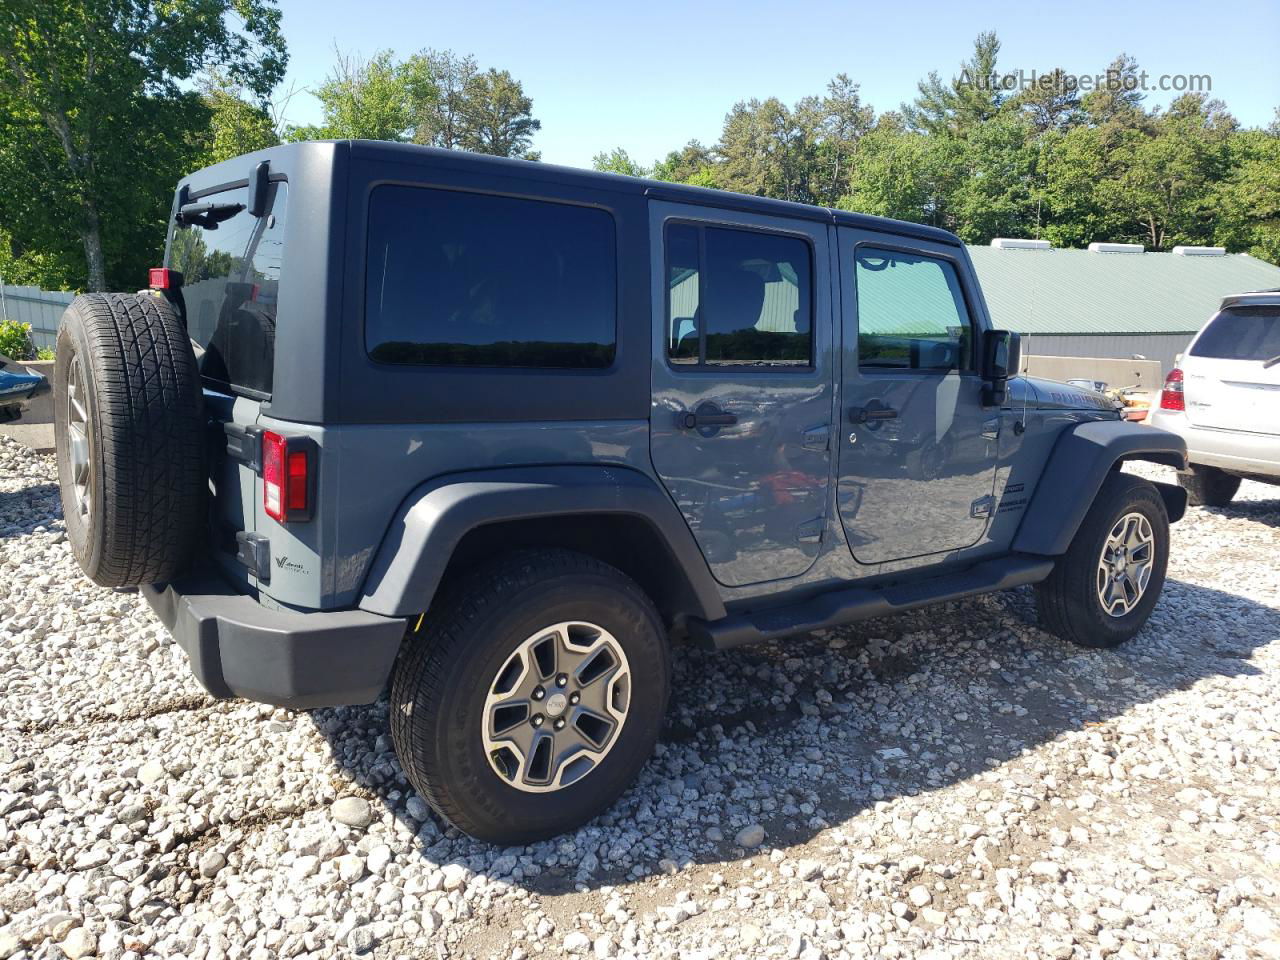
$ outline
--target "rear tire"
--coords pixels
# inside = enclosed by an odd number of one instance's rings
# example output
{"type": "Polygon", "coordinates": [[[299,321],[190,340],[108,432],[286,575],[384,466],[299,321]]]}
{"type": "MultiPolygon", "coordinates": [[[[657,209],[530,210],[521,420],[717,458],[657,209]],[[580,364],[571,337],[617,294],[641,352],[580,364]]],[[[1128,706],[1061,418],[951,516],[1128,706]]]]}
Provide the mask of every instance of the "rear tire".
{"type": "Polygon", "coordinates": [[[57,336],[53,403],[60,490],[67,535],[73,553],[85,574],[101,586],[122,587],[171,580],[185,568],[204,528],[206,486],[203,399],[194,353],[182,323],[165,301],[152,295],[90,294],[77,297],[64,314],[57,336]]]}
{"type": "Polygon", "coordinates": [[[1189,505],[1222,507],[1229,505],[1239,488],[1242,479],[1216,468],[1192,463],[1187,472],[1178,472],[1177,481],[1187,492],[1189,505]]]}
{"type": "MultiPolygon", "coordinates": [[[[1043,628],[1070,642],[1089,648],[1113,648],[1133,637],[1145,623],[1159,597],[1165,579],[1169,548],[1169,521],[1163,498],[1150,482],[1129,474],[1109,473],[1064,556],[1059,559],[1050,577],[1036,586],[1038,616],[1043,628]],[[1108,577],[1106,559],[1112,556],[1111,544],[1125,542],[1127,529],[1131,529],[1133,541],[1147,541],[1146,562],[1149,566],[1144,579],[1139,569],[1143,550],[1134,550],[1133,578],[1143,582],[1130,594],[1124,583],[1108,577]],[[1111,600],[1110,612],[1104,604],[1103,594],[1111,600]]],[[[1129,573],[1128,546],[1124,557],[1115,557],[1113,571],[1123,566],[1129,573]]]]}
{"type": "MultiPolygon", "coordinates": [[[[442,598],[407,641],[393,673],[390,703],[391,733],[399,759],[411,784],[443,818],[476,839],[507,845],[529,843],[574,829],[609,807],[634,779],[654,749],[665,713],[669,687],[669,659],[663,624],[648,597],[628,576],[595,558],[559,549],[516,552],[442,589],[442,598]],[[618,653],[609,655],[628,672],[624,703],[616,699],[622,673],[605,674],[599,681],[624,716],[608,735],[579,719],[576,682],[587,675],[587,662],[567,669],[568,685],[557,685],[569,659],[561,645],[556,665],[543,681],[537,644],[567,622],[586,628],[584,646],[606,637],[618,653]],[[520,689],[529,680],[547,685],[531,689],[514,719],[494,725],[535,739],[556,730],[546,769],[532,776],[537,749],[509,750],[488,725],[510,702],[494,695],[520,689]],[[573,737],[580,726],[599,734],[604,747],[594,753],[566,741],[580,752],[567,754],[561,736],[573,737]]],[[[578,694],[585,709],[597,688],[585,679],[578,694]]]]}

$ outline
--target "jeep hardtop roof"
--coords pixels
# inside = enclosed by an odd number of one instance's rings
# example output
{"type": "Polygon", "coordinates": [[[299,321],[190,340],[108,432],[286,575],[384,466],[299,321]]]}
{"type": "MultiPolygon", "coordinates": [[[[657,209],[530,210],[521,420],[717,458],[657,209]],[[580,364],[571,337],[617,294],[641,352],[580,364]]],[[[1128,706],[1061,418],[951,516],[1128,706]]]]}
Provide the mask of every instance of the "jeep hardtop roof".
{"type": "Polygon", "coordinates": [[[954,233],[935,227],[802,203],[551,164],[384,141],[354,140],[323,140],[280,145],[213,165],[184,178],[178,187],[187,186],[192,197],[246,181],[250,166],[264,159],[285,169],[307,164],[323,153],[340,150],[352,156],[427,168],[488,169],[496,176],[580,186],[706,206],[822,222],[922,239],[959,247],[962,243],[954,233]]]}

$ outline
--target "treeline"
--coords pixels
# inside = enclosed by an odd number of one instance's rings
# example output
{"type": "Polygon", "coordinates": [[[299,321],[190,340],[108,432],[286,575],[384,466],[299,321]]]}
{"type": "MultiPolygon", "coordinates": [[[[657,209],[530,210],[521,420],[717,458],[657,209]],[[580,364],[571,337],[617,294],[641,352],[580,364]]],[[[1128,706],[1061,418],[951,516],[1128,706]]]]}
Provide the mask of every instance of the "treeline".
{"type": "Polygon", "coordinates": [[[859,211],[944,227],[977,244],[998,236],[1045,238],[1060,246],[1080,247],[1094,241],[1137,242],[1158,251],[1180,244],[1214,244],[1280,263],[1280,110],[1268,129],[1244,129],[1221,102],[1199,93],[1182,94],[1165,109],[1145,107],[1138,63],[1122,54],[1105,71],[1109,82],[1087,93],[1075,88],[1061,70],[1044,71],[1050,79],[1009,91],[975,79],[1000,76],[996,34],[983,33],[954,79],[946,82],[933,72],[919,84],[916,99],[896,110],[878,114],[860,98],[859,85],[842,73],[821,96],[806,97],[790,107],[776,98],[738,102],[726,115],[719,142],[709,147],[694,140],[650,166],[641,166],[620,148],[595,156],[598,169],[859,211]]]}
{"type": "Polygon", "coordinates": [[[276,0],[204,0],[186,5],[150,0],[5,0],[0,17],[0,276],[7,282],[54,289],[135,290],[162,257],[174,187],[181,177],[206,165],[289,140],[355,137],[394,140],[533,159],[530,145],[539,125],[519,81],[503,70],[482,68],[472,57],[427,49],[400,62],[384,51],[366,60],[340,54],[326,81],[313,91],[323,108],[323,123],[302,128],[284,119],[293,91],[280,92],[288,58],[276,0]]]}

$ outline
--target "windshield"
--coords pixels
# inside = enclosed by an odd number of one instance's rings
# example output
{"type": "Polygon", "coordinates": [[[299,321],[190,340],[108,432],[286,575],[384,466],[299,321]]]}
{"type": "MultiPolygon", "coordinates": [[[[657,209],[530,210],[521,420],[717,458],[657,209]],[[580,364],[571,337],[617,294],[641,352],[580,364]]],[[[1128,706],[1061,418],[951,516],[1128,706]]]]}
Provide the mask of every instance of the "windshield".
{"type": "Polygon", "coordinates": [[[285,182],[271,183],[268,212],[260,218],[247,212],[247,186],[200,198],[200,204],[217,206],[213,216],[205,215],[189,225],[174,225],[168,265],[183,274],[182,292],[190,337],[197,344],[201,374],[214,386],[262,399],[271,395],[279,283],[283,256],[287,191],[285,182]]]}
{"type": "Polygon", "coordinates": [[[1238,306],[1223,311],[1204,329],[1189,351],[1190,356],[1219,359],[1265,362],[1280,355],[1280,307],[1274,306],[1242,307],[1238,306]]]}

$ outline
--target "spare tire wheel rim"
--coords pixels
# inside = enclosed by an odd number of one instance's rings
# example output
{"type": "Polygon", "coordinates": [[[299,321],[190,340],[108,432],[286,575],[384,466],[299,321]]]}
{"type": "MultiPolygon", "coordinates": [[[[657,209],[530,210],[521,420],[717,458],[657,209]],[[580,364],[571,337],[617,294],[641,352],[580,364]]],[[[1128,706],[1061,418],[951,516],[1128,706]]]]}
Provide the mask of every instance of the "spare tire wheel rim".
{"type": "Polygon", "coordinates": [[[74,355],[69,366],[66,397],[67,453],[75,506],[81,523],[87,523],[92,515],[92,423],[89,411],[86,382],[80,357],[74,355]]]}
{"type": "Polygon", "coordinates": [[[1155,538],[1151,523],[1145,515],[1131,511],[1118,519],[1109,532],[1102,549],[1097,570],[1097,594],[1103,609],[1109,617],[1118,618],[1127,615],[1139,604],[1149,584],[1155,560],[1155,538]]]}
{"type": "Polygon", "coordinates": [[[553,792],[582,780],[604,760],[615,744],[629,713],[632,676],[626,654],[617,639],[601,626],[583,621],[567,621],[548,626],[524,640],[504,662],[487,689],[481,719],[483,747],[493,770],[507,785],[529,793],[553,792]]]}

